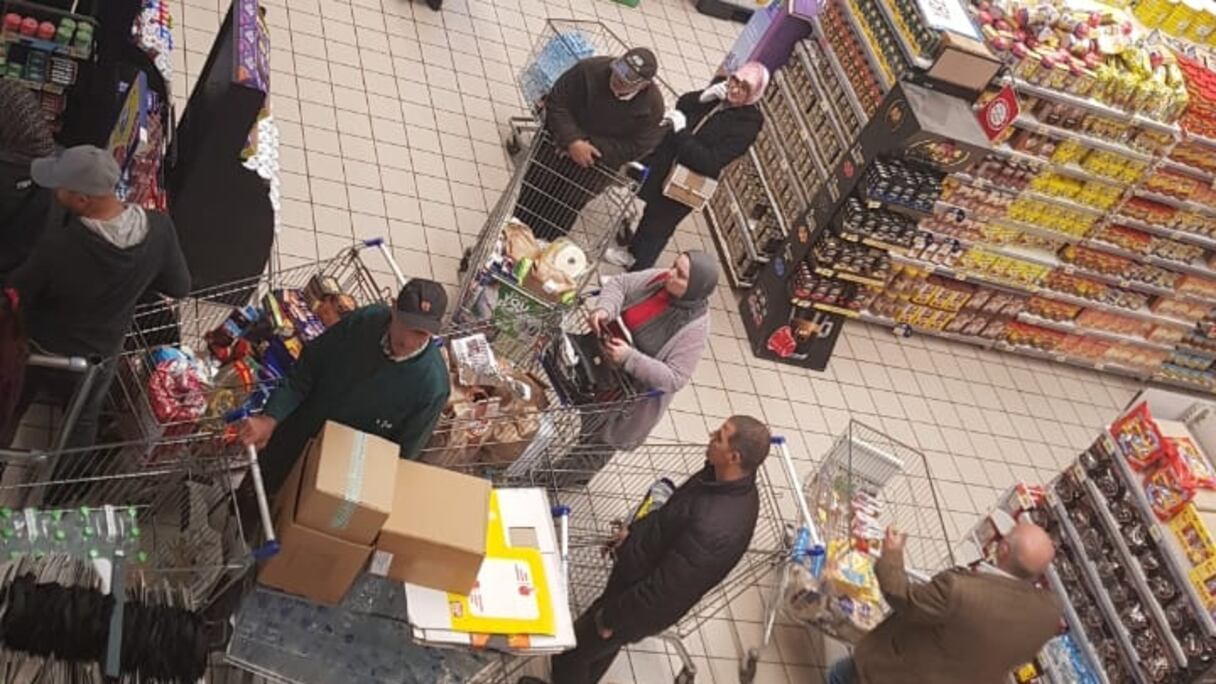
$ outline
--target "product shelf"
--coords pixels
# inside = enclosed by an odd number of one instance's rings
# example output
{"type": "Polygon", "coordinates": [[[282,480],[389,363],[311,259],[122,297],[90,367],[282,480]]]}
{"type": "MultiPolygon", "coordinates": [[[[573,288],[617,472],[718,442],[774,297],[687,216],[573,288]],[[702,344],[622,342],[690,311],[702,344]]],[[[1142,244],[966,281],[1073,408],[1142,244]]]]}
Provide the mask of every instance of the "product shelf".
{"type": "Polygon", "coordinates": [[[1066,333],[1086,336],[1120,344],[1128,344],[1161,351],[1172,351],[1174,346],[1137,337],[1081,326],[1071,321],[1059,321],[1043,318],[1026,312],[1022,312],[1017,315],[1017,320],[1025,323],[1066,333]]]}
{"type": "Polygon", "coordinates": [[[1154,161],[1154,156],[1136,150],[1125,144],[1107,140],[1076,131],[1072,131],[1041,122],[1030,114],[1023,113],[1014,120],[1014,125],[1021,128],[1059,139],[1073,139],[1092,149],[1102,150],[1126,157],[1130,159],[1147,163],[1154,161]]]}
{"type": "Polygon", "coordinates": [[[1083,626],[1054,567],[1050,565],[1045,576],[1052,591],[1061,599],[1065,621],[1068,626],[1068,632],[1088,660],[1094,673],[1098,676],[1100,684],[1111,684],[1101,664],[1102,662],[1098,657],[1084,630],[1083,626]]]}
{"type": "Polygon", "coordinates": [[[751,162],[756,170],[761,183],[761,187],[776,218],[783,237],[788,237],[790,233],[789,229],[790,221],[783,212],[781,204],[777,202],[766,175],[770,172],[763,164],[753,148],[749,148],[748,153],[751,162]]]}
{"type": "Polygon", "coordinates": [[[851,4],[845,0],[841,0],[840,12],[845,18],[854,34],[854,38],[861,47],[864,55],[882,92],[886,94],[892,87],[892,79],[888,76],[886,68],[881,60],[875,53],[868,35],[859,22],[856,12],[851,4]]]}
{"type": "MultiPolygon", "coordinates": [[[[826,179],[829,175],[828,169],[830,162],[821,150],[815,137],[811,134],[810,129],[796,100],[787,87],[779,88],[780,95],[791,119],[795,124],[797,130],[793,132],[810,151],[812,160],[821,179],[826,179]]],[[[787,145],[790,140],[786,140],[787,145]]]]}
{"type": "Polygon", "coordinates": [[[0,32],[0,45],[11,44],[24,44],[39,51],[68,56],[75,59],[87,60],[92,55],[92,50],[77,48],[49,40],[45,40],[30,36],[26,36],[9,31],[0,32]]]}
{"type": "Polygon", "coordinates": [[[1183,173],[1189,174],[1208,184],[1216,183],[1216,174],[1204,170],[1184,163],[1176,160],[1170,157],[1165,157],[1160,162],[1161,166],[1183,173]]]}
{"type": "Polygon", "coordinates": [[[1117,446],[1113,436],[1107,430],[1101,437],[1101,444],[1120,475],[1124,485],[1132,494],[1131,499],[1138,509],[1151,537],[1158,547],[1175,584],[1182,589],[1200,623],[1204,629],[1205,635],[1211,637],[1216,636],[1216,620],[1204,606],[1202,598],[1189,580],[1189,564],[1183,551],[1172,533],[1161,524],[1154,513],[1140,482],[1117,446]]]}
{"type": "Polygon", "coordinates": [[[1183,200],[1142,188],[1136,188],[1133,192],[1135,196],[1170,206],[1179,209],[1196,213],[1202,214],[1209,217],[1216,217],[1216,209],[1208,205],[1190,200],[1183,200]]]}
{"type": "Polygon", "coordinates": [[[889,0],[876,0],[875,4],[879,7],[884,18],[889,26],[901,53],[908,63],[921,70],[927,70],[932,67],[932,62],[921,55],[918,47],[909,44],[900,27],[900,20],[894,14],[895,10],[889,0]]]}
{"type": "Polygon", "coordinates": [[[721,261],[726,263],[728,277],[732,286],[737,289],[750,287],[752,283],[741,278],[735,266],[735,260],[729,243],[721,232],[719,223],[716,216],[715,211],[711,205],[707,204],[704,209],[706,221],[710,229],[710,233],[719,251],[727,257],[721,261]]]}
{"type": "Polygon", "coordinates": [[[1132,582],[1142,604],[1147,607],[1150,618],[1164,641],[1171,659],[1176,666],[1185,667],[1188,661],[1187,657],[1167,621],[1164,610],[1149,586],[1140,564],[1127,547],[1120,529],[1110,511],[1108,503],[1093,481],[1089,479],[1079,465],[1073,467],[1074,477],[1081,483],[1083,490],[1090,499],[1100,522],[1121,560],[1123,566],[1131,576],[1132,582]]]}
{"type": "MultiPolygon", "coordinates": [[[[863,124],[869,117],[855,93],[849,80],[832,47],[823,40],[823,27],[817,15],[811,20],[814,28],[814,35],[813,39],[817,41],[821,52],[825,54],[829,65],[845,93],[846,98],[858,121],[863,124]]],[[[802,58],[811,66],[811,58],[807,54],[802,54],[802,58]]],[[[797,52],[802,53],[801,47],[797,52]]]]}
{"type": "Polygon", "coordinates": [[[1100,115],[1178,137],[1181,135],[1181,128],[1176,124],[1164,122],[1138,114],[1134,114],[1091,98],[1078,96],[1068,93],[1038,86],[1019,78],[1013,78],[1011,81],[1015,89],[1020,93],[1042,98],[1086,109],[1100,115]]]}
{"type": "MultiPolygon", "coordinates": [[[[836,133],[838,143],[842,153],[846,153],[851,144],[855,132],[849,129],[839,113],[833,105],[826,86],[822,81],[819,71],[812,62],[803,44],[799,43],[795,57],[807,75],[814,89],[815,105],[823,108],[827,115],[828,119],[836,133]]],[[[797,101],[801,96],[794,90],[792,94],[797,101]]],[[[846,98],[852,94],[850,89],[845,88],[846,98]]]]}
{"type": "Polygon", "coordinates": [[[1078,568],[1090,594],[1096,601],[1105,619],[1107,627],[1121,645],[1120,654],[1128,661],[1128,669],[1138,684],[1148,684],[1143,673],[1143,668],[1138,658],[1134,658],[1136,651],[1126,627],[1122,622],[1118,613],[1104,590],[1096,569],[1086,553],[1069,516],[1056,494],[1053,487],[1049,487],[1046,496],[1047,502],[1056,516],[1066,542],[1076,561],[1078,568]]]}

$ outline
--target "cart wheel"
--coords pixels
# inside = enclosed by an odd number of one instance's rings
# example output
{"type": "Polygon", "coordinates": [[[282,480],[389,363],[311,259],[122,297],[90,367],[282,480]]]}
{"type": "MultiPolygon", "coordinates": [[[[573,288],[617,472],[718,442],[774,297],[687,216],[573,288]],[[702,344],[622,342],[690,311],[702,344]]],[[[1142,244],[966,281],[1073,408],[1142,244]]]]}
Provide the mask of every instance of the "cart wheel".
{"type": "Polygon", "coordinates": [[[695,680],[695,674],[685,665],[675,678],[674,684],[694,684],[695,680]]]}
{"type": "Polygon", "coordinates": [[[893,328],[893,334],[899,337],[908,338],[912,336],[913,330],[909,324],[900,324],[893,328]]]}
{"type": "Polygon", "coordinates": [[[511,157],[516,156],[522,149],[522,145],[518,131],[513,131],[504,144],[506,150],[511,157]]]}
{"type": "Polygon", "coordinates": [[[752,684],[755,678],[757,671],[757,665],[759,657],[759,652],[753,648],[748,650],[746,657],[739,667],[739,678],[741,684],[752,684]]]}
{"type": "Polygon", "coordinates": [[[472,248],[466,248],[463,253],[458,269],[458,272],[462,274],[468,271],[472,255],[472,248]]]}

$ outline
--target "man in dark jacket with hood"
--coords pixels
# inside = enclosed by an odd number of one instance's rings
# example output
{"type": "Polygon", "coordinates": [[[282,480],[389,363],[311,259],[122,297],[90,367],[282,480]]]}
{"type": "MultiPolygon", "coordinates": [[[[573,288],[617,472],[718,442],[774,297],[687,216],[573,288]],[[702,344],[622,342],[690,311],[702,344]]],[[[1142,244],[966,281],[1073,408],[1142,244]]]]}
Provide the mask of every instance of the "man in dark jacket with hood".
{"type": "MultiPolygon", "coordinates": [[[[120,176],[119,165],[108,151],[84,144],[32,162],[30,175],[39,186],[54,190],[56,200],[72,214],[63,223],[49,226],[26,262],[11,276],[10,283],[19,293],[32,346],[46,354],[103,359],[103,364],[67,444],[72,448],[93,445],[100,409],[114,372],[114,360],[131,325],[137,303],[149,292],[178,298],[190,292],[191,278],[177,239],[175,228],[169,216],[124,203],[115,195],[120,176]]],[[[40,391],[64,403],[74,393],[77,379],[70,371],[31,369],[18,412],[22,412],[40,391]]]]}
{"type": "Polygon", "coordinates": [[[49,155],[54,151],[54,141],[37,98],[26,86],[14,80],[0,79],[0,282],[25,261],[54,213],[61,218],[52,190],[41,187],[30,177],[30,164],[35,159],[49,155]]]}
{"type": "MultiPolygon", "coordinates": [[[[728,575],[748,549],[759,514],[759,496],[754,477],[770,451],[771,434],[765,424],[749,416],[733,416],[711,435],[706,466],[683,483],[662,507],[637,521],[609,545],[617,559],[604,592],[575,623],[577,647],[553,659],[553,684],[594,684],[604,675],[623,646],[657,634],[673,625],[728,575]]],[[[519,684],[538,684],[535,678],[523,678],[519,684]]]]}
{"type": "Polygon", "coordinates": [[[561,75],[544,99],[545,129],[551,138],[537,147],[528,167],[514,216],[527,224],[539,238],[552,239],[566,235],[587,203],[610,185],[616,172],[626,163],[641,159],[662,140],[663,95],[653,83],[658,67],[654,54],[646,48],[633,48],[620,57],[593,57],[582,60],[561,75]]]}

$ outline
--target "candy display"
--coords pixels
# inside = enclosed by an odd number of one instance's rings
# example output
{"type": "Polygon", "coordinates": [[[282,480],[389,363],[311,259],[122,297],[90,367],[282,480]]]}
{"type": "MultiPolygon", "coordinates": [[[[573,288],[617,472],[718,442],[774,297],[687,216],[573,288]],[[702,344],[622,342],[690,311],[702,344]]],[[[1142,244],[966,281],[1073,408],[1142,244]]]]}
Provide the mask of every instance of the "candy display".
{"type": "Polygon", "coordinates": [[[60,118],[66,105],[65,92],[76,83],[79,67],[78,62],[90,60],[93,54],[96,28],[94,20],[86,16],[53,11],[36,5],[14,4],[5,8],[0,26],[0,78],[14,79],[30,87],[38,99],[45,115],[55,130],[60,124],[60,118]]]}
{"type": "Polygon", "coordinates": [[[866,57],[859,41],[865,39],[859,38],[849,25],[849,21],[844,14],[852,9],[843,7],[842,3],[832,2],[826,5],[819,18],[822,27],[823,35],[833,54],[840,63],[848,83],[867,116],[873,116],[885,92],[866,57]]]}
{"type": "Polygon", "coordinates": [[[878,159],[868,167],[862,179],[862,192],[864,197],[884,203],[921,212],[932,212],[936,199],[942,195],[942,175],[930,169],[921,167],[895,159],[888,160],[878,159]]]}

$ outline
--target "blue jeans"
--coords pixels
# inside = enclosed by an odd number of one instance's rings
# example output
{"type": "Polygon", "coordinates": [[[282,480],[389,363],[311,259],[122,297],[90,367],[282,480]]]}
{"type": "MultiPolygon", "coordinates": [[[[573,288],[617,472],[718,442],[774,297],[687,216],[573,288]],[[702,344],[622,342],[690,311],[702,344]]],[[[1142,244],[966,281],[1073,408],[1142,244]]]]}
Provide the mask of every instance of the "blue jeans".
{"type": "Polygon", "coordinates": [[[827,677],[827,684],[860,684],[859,678],[854,661],[852,657],[846,657],[835,662],[829,671],[827,677]]]}

